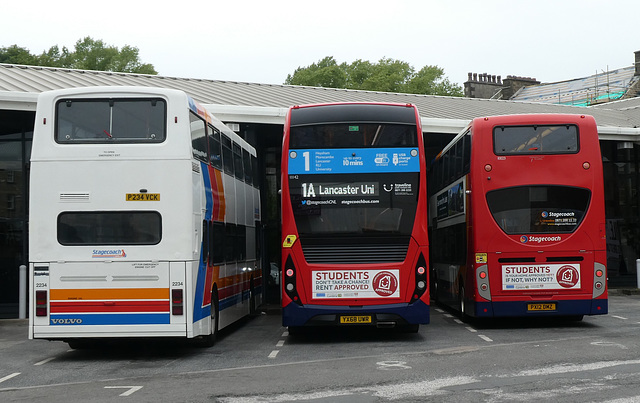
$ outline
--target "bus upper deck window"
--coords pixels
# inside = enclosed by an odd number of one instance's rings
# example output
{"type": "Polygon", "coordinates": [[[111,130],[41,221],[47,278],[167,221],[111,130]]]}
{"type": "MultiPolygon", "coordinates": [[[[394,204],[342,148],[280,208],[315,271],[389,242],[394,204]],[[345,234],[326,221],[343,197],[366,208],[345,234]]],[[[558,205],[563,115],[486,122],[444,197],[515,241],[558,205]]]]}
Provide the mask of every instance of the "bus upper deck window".
{"type": "Polygon", "coordinates": [[[55,138],[58,143],[112,143],[116,142],[133,143],[152,143],[165,141],[166,133],[166,104],[163,99],[68,99],[59,101],[56,106],[56,117],[55,138]]]}

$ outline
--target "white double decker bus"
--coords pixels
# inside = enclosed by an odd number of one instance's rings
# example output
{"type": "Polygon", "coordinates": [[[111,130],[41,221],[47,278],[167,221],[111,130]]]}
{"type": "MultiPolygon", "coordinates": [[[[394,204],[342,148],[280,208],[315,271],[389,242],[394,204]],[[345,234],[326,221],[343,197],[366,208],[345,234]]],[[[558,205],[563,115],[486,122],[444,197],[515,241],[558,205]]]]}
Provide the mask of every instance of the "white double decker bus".
{"type": "Polygon", "coordinates": [[[92,339],[152,337],[199,338],[203,344],[212,344],[218,330],[250,313],[262,300],[262,274],[258,253],[258,230],[261,216],[255,149],[181,91],[138,87],[92,87],[43,92],[38,99],[31,161],[29,242],[30,268],[30,304],[29,337],[65,341],[75,348],[92,339]]]}

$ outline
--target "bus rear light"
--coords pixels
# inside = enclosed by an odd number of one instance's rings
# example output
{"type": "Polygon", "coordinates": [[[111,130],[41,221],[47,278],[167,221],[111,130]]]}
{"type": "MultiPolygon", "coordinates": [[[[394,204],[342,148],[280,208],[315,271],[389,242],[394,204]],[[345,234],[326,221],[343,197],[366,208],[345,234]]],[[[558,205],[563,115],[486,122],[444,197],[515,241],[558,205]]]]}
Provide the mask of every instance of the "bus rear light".
{"type": "Polygon", "coordinates": [[[595,284],[595,288],[598,290],[602,289],[603,285],[601,282],[596,282],[595,284]]]}
{"type": "Polygon", "coordinates": [[[47,302],[48,298],[48,294],[46,290],[37,290],[35,293],[35,308],[36,316],[40,317],[47,316],[48,312],[47,302]]]}
{"type": "Polygon", "coordinates": [[[172,289],[171,291],[172,309],[172,315],[183,315],[184,311],[183,293],[183,289],[172,289]]]}
{"type": "Polygon", "coordinates": [[[584,162],[582,165],[585,170],[591,169],[590,168],[590,163],[588,162],[584,162]]]}
{"type": "Polygon", "coordinates": [[[487,163],[484,167],[484,168],[486,172],[490,172],[492,169],[492,165],[488,164],[487,163]]]}
{"type": "Polygon", "coordinates": [[[487,277],[487,273],[485,271],[481,271],[479,274],[480,279],[485,279],[487,277]]]}
{"type": "Polygon", "coordinates": [[[481,288],[484,292],[485,291],[488,289],[488,285],[485,283],[484,282],[481,286],[481,288]]]}
{"type": "Polygon", "coordinates": [[[603,271],[598,269],[597,271],[596,269],[596,276],[598,277],[602,277],[604,273],[603,272],[603,271]]]}
{"type": "Polygon", "coordinates": [[[416,302],[425,292],[428,284],[427,279],[426,261],[423,255],[421,254],[415,267],[415,286],[413,294],[411,299],[409,302],[410,304],[416,302]]]}
{"type": "Polygon", "coordinates": [[[297,292],[297,282],[296,269],[292,259],[290,255],[286,260],[284,271],[285,275],[284,282],[284,291],[291,300],[298,305],[302,305],[300,298],[297,292]]]}

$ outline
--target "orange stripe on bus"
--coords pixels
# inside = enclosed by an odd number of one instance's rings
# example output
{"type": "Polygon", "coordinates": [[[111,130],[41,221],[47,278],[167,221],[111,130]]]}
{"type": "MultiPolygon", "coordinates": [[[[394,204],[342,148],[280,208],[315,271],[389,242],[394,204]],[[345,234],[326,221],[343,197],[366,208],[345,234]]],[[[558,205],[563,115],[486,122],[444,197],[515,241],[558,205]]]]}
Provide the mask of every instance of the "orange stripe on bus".
{"type": "Polygon", "coordinates": [[[145,288],[141,289],[133,288],[131,289],[54,289],[50,290],[51,300],[102,300],[106,299],[110,300],[125,299],[169,299],[170,294],[168,288],[145,288]]]}

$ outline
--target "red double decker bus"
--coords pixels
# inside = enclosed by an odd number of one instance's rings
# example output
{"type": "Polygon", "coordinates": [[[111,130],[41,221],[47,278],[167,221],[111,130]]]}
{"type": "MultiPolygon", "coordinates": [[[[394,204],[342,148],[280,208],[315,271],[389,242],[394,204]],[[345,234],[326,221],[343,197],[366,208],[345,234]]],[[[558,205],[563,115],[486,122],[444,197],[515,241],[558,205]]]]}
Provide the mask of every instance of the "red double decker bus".
{"type": "Polygon", "coordinates": [[[462,317],[549,316],[566,316],[579,321],[585,315],[606,314],[608,309],[606,277],[606,250],[602,163],[596,124],[592,116],[539,114],[486,117],[475,119],[441,151],[429,168],[429,224],[431,244],[431,293],[433,298],[460,311],[462,317]]]}
{"type": "Polygon", "coordinates": [[[325,325],[367,325],[381,327],[395,327],[417,332],[419,324],[429,323],[426,167],[420,120],[416,107],[408,104],[354,103],[297,106],[290,108],[285,124],[282,159],[282,291],[283,325],[294,331],[304,326],[325,325]]]}

